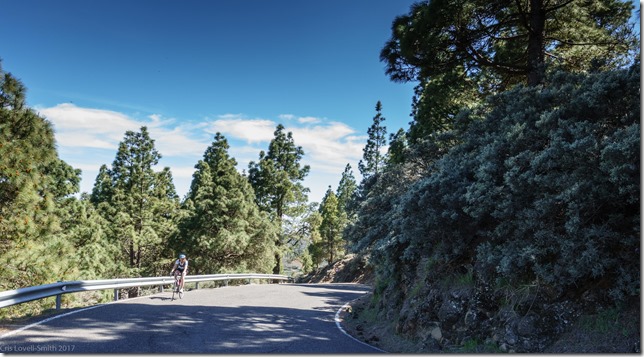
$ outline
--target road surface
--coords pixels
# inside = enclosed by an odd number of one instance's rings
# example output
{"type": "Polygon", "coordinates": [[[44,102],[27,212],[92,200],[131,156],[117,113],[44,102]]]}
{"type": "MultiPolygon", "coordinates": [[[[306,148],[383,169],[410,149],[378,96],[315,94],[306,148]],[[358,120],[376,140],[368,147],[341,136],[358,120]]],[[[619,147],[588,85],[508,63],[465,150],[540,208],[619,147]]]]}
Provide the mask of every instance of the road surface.
{"type": "Polygon", "coordinates": [[[70,312],[56,316],[38,324],[0,336],[0,353],[230,353],[276,353],[280,354],[377,353],[381,351],[358,341],[345,334],[337,325],[335,319],[336,312],[346,303],[368,292],[369,288],[363,285],[349,284],[258,284],[186,291],[183,299],[171,301],[171,292],[116,302],[70,312]]]}

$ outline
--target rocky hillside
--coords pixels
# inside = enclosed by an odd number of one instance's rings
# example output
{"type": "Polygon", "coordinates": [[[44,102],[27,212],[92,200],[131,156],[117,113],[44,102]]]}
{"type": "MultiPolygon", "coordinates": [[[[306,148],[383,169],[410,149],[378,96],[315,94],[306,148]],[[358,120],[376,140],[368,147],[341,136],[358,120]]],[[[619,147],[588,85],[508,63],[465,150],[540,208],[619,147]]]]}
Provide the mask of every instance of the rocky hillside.
{"type": "Polygon", "coordinates": [[[369,266],[367,257],[351,254],[346,256],[341,260],[300,278],[297,282],[304,283],[360,283],[374,286],[373,285],[374,276],[373,269],[369,266]]]}
{"type": "MultiPolygon", "coordinates": [[[[477,286],[474,282],[463,279],[448,286],[418,286],[418,291],[413,294],[415,298],[404,301],[402,306],[383,306],[379,299],[372,294],[354,302],[344,315],[344,326],[355,337],[390,352],[412,353],[463,352],[470,353],[517,352],[572,353],[641,353],[640,325],[640,303],[638,299],[634,299],[623,306],[616,307],[599,300],[596,296],[584,296],[576,301],[562,296],[553,297],[551,292],[541,290],[537,287],[528,287],[519,291],[506,291],[477,286]]],[[[301,282],[319,283],[326,282],[357,282],[375,285],[373,275],[364,256],[350,256],[320,271],[302,278],[301,282]]]]}

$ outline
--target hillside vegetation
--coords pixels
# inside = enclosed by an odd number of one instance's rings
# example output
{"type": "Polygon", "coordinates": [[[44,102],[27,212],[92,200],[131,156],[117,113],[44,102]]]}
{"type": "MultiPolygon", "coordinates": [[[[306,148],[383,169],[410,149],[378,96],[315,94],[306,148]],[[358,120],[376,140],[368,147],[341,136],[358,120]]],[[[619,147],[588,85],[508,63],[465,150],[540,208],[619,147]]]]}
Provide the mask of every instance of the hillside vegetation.
{"type": "MultiPolygon", "coordinates": [[[[497,333],[485,339],[469,338],[462,342],[450,340],[443,335],[439,319],[412,334],[400,333],[398,321],[383,319],[373,301],[373,292],[349,303],[340,315],[343,329],[357,339],[391,353],[486,353],[517,352],[516,347],[503,342],[499,343],[499,338],[506,327],[507,321],[499,317],[490,319],[488,326],[495,326],[497,333]]],[[[639,300],[631,298],[626,305],[598,310],[594,313],[587,311],[571,318],[560,331],[540,330],[527,339],[525,335],[518,336],[528,343],[532,341],[542,341],[538,352],[549,353],[641,353],[640,314],[639,300]]],[[[300,278],[299,283],[359,283],[373,286],[373,272],[366,262],[365,258],[351,254],[331,265],[300,278]]],[[[439,293],[451,297],[464,292],[459,285],[446,285],[439,293]]],[[[515,317],[516,328],[522,334],[529,330],[532,320],[526,321],[515,317]]],[[[466,327],[461,325],[462,330],[467,328],[470,335],[483,335],[487,332],[472,326],[466,327]]],[[[412,313],[422,314],[421,310],[412,313]]]]}
{"type": "Polygon", "coordinates": [[[639,317],[640,271],[640,220],[639,155],[640,137],[639,66],[628,69],[589,75],[558,73],[549,78],[546,88],[520,88],[495,96],[477,108],[460,114],[453,133],[444,134],[452,141],[456,135],[460,140],[447,153],[430,165],[424,176],[404,183],[404,166],[384,173],[377,184],[378,195],[366,202],[370,210],[380,212],[379,219],[360,217],[356,224],[364,232],[356,244],[368,250],[376,273],[374,292],[370,307],[377,320],[392,321],[398,334],[425,339],[432,333],[441,337],[428,340],[439,346],[464,345],[470,343],[493,345],[504,351],[531,352],[545,350],[581,316],[629,311],[639,317]]]}
{"type": "MultiPolygon", "coordinates": [[[[196,165],[189,193],[181,200],[176,193],[170,168],[157,168],[161,156],[146,127],[125,133],[111,165],[103,163],[91,193],[79,193],[80,172],[58,157],[52,124],[25,104],[26,87],[11,74],[0,69],[0,259],[0,291],[68,280],[165,275],[179,251],[188,254],[193,275],[233,272],[282,273],[286,263],[297,262],[310,281],[365,281],[373,286],[373,294],[351,313],[349,321],[378,325],[377,330],[410,342],[416,351],[517,352],[630,352],[640,351],[640,114],[640,37],[632,22],[633,2],[617,0],[568,1],[564,0],[429,0],[411,5],[409,12],[393,19],[390,37],[379,56],[391,81],[416,84],[409,127],[388,132],[379,100],[358,167],[362,179],[356,181],[351,164],[347,164],[335,191],[330,184],[322,202],[309,202],[303,181],[311,168],[300,163],[306,153],[280,123],[268,147],[240,174],[225,137],[218,132],[196,165]],[[348,253],[355,255],[341,270],[335,263],[348,253]],[[570,349],[568,341],[595,341],[570,349]]],[[[39,312],[52,302],[41,301],[0,310],[0,317],[39,312]]],[[[64,295],[63,307],[73,306],[77,297],[64,295]]],[[[375,330],[362,325],[363,335],[375,330]]],[[[139,295],[135,288],[127,296],[139,295]]]]}
{"type": "MultiPolygon", "coordinates": [[[[386,158],[376,169],[364,170],[352,220],[344,232],[352,253],[367,257],[375,275],[373,293],[366,305],[352,312],[357,320],[379,324],[391,322],[386,330],[414,343],[418,349],[427,351],[514,352],[639,352],[640,280],[640,55],[632,44],[640,42],[628,27],[629,4],[620,2],[525,2],[430,1],[413,5],[409,13],[393,20],[392,37],[380,54],[393,81],[418,81],[410,129],[392,134],[386,158]],[[628,343],[605,348],[602,343],[577,344],[569,351],[561,339],[580,325],[586,326],[591,337],[598,330],[614,332],[628,343]],[[603,35],[613,46],[593,42],[603,35]],[[557,22],[563,16],[572,21],[557,22]]],[[[367,149],[381,140],[382,118],[374,117],[364,159],[379,162],[367,149]]]]}

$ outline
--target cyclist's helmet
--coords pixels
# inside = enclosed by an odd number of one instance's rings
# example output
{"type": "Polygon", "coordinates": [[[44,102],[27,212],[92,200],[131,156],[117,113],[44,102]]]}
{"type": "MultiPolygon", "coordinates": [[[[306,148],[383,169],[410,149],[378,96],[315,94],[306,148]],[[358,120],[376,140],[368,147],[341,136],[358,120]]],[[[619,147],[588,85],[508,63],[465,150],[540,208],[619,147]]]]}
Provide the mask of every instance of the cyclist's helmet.
{"type": "Polygon", "coordinates": [[[180,254],[179,257],[179,259],[183,259],[187,257],[186,256],[185,254],[180,254]]]}

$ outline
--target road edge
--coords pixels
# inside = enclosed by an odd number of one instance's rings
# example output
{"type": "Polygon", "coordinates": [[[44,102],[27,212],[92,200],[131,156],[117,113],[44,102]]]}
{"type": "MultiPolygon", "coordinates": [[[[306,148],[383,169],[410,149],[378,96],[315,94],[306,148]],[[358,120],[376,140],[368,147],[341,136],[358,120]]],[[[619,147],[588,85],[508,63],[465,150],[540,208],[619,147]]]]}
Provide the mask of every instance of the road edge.
{"type": "Polygon", "coordinates": [[[344,312],[348,306],[353,302],[359,299],[359,298],[347,302],[346,304],[345,304],[339,309],[337,311],[334,318],[337,328],[345,335],[357,342],[358,342],[363,345],[370,347],[379,352],[385,353],[389,353],[388,352],[379,348],[369,344],[356,338],[351,335],[343,328],[341,324],[342,320],[340,316],[343,310],[344,312]]]}

